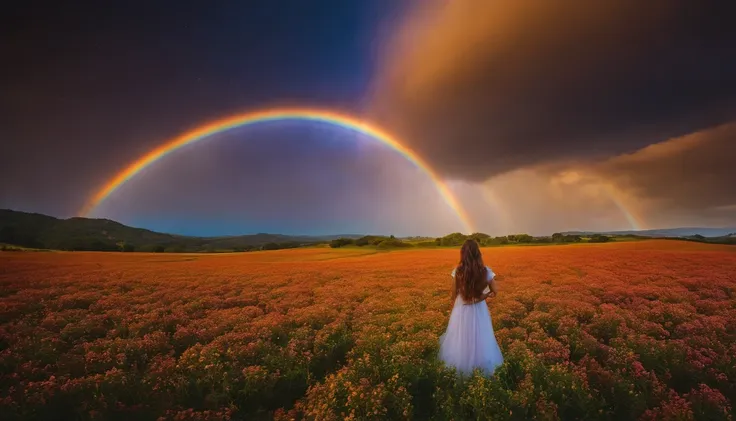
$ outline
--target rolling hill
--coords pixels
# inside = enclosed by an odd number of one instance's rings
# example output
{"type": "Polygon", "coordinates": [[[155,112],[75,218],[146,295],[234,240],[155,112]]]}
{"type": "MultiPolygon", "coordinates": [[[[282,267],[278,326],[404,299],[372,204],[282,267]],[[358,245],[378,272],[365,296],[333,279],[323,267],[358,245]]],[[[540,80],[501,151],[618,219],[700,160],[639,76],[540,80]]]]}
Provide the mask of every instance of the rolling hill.
{"type": "Polygon", "coordinates": [[[153,251],[206,251],[229,250],[251,250],[257,248],[284,248],[325,242],[339,237],[358,238],[360,235],[311,236],[296,236],[262,233],[248,235],[213,237],[197,237],[160,233],[145,229],[127,226],[112,220],[75,217],[67,219],[60,219],[41,214],[1,209],[0,214],[0,242],[25,247],[61,250],[102,250],[153,251]]]}
{"type": "MultiPolygon", "coordinates": [[[[162,233],[140,228],[131,227],[108,219],[94,219],[78,217],[60,219],[47,215],[0,209],[0,244],[39,249],[93,251],[193,252],[243,251],[290,248],[327,243],[337,239],[369,239],[374,237],[388,240],[388,236],[338,235],[310,236],[297,236],[263,233],[244,235],[209,237],[198,237],[162,233]]],[[[655,230],[599,232],[587,231],[565,232],[567,236],[594,236],[650,238],[669,238],[711,243],[736,244],[736,228],[672,228],[655,230]]],[[[474,234],[486,238],[483,245],[494,245],[531,243],[550,244],[554,242],[554,237],[533,237],[525,234],[511,236],[493,237],[483,234],[474,234]]],[[[458,232],[439,239],[420,237],[411,237],[399,242],[408,246],[447,245],[458,246],[467,237],[458,232]]]]}
{"type": "Polygon", "coordinates": [[[663,238],[670,237],[691,237],[695,236],[712,237],[726,237],[736,233],[736,227],[711,228],[707,227],[681,227],[679,228],[669,228],[661,229],[639,230],[613,231],[571,231],[562,233],[568,235],[587,235],[598,234],[619,236],[632,235],[638,236],[663,238]]]}

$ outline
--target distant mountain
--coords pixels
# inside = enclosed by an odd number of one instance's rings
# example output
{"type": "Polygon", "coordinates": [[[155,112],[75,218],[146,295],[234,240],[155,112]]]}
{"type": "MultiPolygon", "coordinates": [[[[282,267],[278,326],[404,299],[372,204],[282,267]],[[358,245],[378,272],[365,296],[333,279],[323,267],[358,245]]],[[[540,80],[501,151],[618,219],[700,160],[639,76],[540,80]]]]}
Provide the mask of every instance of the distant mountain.
{"type": "Polygon", "coordinates": [[[145,229],[130,227],[108,219],[94,219],[77,217],[66,219],[60,219],[41,214],[6,210],[0,210],[0,242],[25,247],[61,250],[102,250],[153,251],[206,251],[229,250],[250,250],[263,247],[272,249],[327,242],[340,237],[351,238],[358,238],[362,235],[290,236],[286,235],[262,233],[249,235],[210,237],[197,237],[160,233],[145,229]]]}
{"type": "Polygon", "coordinates": [[[681,228],[653,229],[649,230],[606,231],[573,231],[565,232],[562,234],[575,235],[590,235],[594,234],[617,235],[632,235],[650,237],[690,237],[694,236],[713,237],[725,237],[736,233],[736,227],[713,228],[699,227],[683,227],[681,228]]]}
{"type": "MultiPolygon", "coordinates": [[[[337,239],[361,239],[362,243],[382,236],[366,236],[359,234],[325,235],[321,236],[297,236],[263,233],[245,235],[206,237],[187,236],[161,233],[145,229],[127,226],[112,220],[75,217],[67,219],[60,219],[42,214],[0,209],[0,245],[5,244],[30,248],[62,250],[173,252],[247,251],[252,250],[289,248],[327,243],[337,239]]],[[[698,228],[688,227],[635,231],[613,231],[605,232],[583,231],[565,232],[564,235],[591,236],[597,234],[625,236],[630,235],[645,237],[674,238],[701,242],[731,244],[736,243],[736,228],[698,228]]],[[[548,243],[550,237],[534,237],[525,234],[490,238],[489,244],[530,243],[548,243]]],[[[439,245],[458,245],[467,237],[459,233],[443,237],[439,245]]],[[[426,243],[435,244],[435,239],[430,237],[405,237],[410,244],[426,243]]]]}

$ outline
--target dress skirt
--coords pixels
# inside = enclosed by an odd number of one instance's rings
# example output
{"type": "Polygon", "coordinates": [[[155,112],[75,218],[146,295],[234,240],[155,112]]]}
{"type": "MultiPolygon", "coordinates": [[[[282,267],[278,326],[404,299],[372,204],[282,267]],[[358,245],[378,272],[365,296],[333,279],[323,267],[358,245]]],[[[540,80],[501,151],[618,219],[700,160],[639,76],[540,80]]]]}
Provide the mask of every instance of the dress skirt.
{"type": "Polygon", "coordinates": [[[440,359],[448,365],[456,368],[459,373],[466,375],[471,374],[475,368],[480,368],[486,375],[491,375],[497,367],[503,363],[503,357],[499,346],[496,340],[487,303],[483,301],[473,304],[465,304],[462,297],[458,296],[452,310],[446,332],[440,338],[440,359]]]}

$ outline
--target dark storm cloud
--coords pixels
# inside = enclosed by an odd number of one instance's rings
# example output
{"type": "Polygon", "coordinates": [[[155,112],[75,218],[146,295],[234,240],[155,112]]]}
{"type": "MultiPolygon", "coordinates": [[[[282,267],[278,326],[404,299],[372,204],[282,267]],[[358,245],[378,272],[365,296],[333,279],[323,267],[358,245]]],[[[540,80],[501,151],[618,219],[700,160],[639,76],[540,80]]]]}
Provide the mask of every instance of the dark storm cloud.
{"type": "Polygon", "coordinates": [[[356,4],[335,0],[309,3],[298,0],[266,0],[221,3],[137,0],[122,2],[13,2],[2,10],[0,55],[3,59],[0,98],[0,206],[72,217],[92,193],[112,175],[143,154],[172,137],[208,121],[232,114],[280,104],[342,108],[345,112],[357,108],[371,69],[367,51],[381,2],[356,4]]]}
{"type": "Polygon", "coordinates": [[[459,0],[442,4],[421,2],[388,45],[386,68],[376,81],[375,116],[396,132],[447,176],[478,181],[515,168],[573,158],[609,156],[633,151],[647,145],[723,123],[736,116],[736,25],[732,25],[736,7],[733,2],[676,0],[514,1],[459,0]]]}
{"type": "Polygon", "coordinates": [[[614,182],[622,189],[643,201],[648,201],[658,213],[676,212],[681,213],[697,213],[702,216],[717,217],[736,225],[736,172],[733,167],[736,162],[736,122],[646,147],[634,153],[615,157],[598,166],[596,171],[605,178],[614,182]]]}
{"type": "MultiPolygon", "coordinates": [[[[736,121],[651,145],[633,152],[596,161],[586,160],[572,160],[522,169],[494,177],[488,182],[500,192],[505,192],[504,198],[511,201],[514,209],[520,208],[518,196],[531,196],[541,201],[534,209],[546,209],[536,215],[549,220],[548,215],[562,210],[565,217],[570,216],[572,222],[599,229],[629,229],[614,220],[627,212],[643,228],[658,228],[684,226],[736,226],[736,173],[733,169],[736,155],[736,121]],[[595,219],[602,220],[602,225],[596,223],[595,219]]],[[[520,212],[514,212],[514,219],[534,221],[532,217],[520,216],[520,212]]]]}

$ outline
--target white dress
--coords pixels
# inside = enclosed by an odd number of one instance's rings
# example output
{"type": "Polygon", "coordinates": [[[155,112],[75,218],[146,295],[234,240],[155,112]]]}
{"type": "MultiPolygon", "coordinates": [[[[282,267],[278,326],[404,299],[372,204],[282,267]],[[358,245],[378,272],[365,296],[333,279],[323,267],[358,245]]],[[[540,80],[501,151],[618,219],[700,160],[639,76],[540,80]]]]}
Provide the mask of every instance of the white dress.
{"type": "MultiPolygon", "coordinates": [[[[479,368],[488,375],[492,374],[496,367],[503,363],[503,357],[494,334],[491,317],[487,303],[483,301],[473,304],[466,304],[459,294],[453,307],[446,332],[440,338],[440,351],[439,356],[448,366],[455,367],[460,374],[471,374],[474,368],[479,368]]],[[[496,276],[489,267],[488,268],[488,282],[496,276]]],[[[455,269],[451,275],[455,277],[455,269]]]]}

